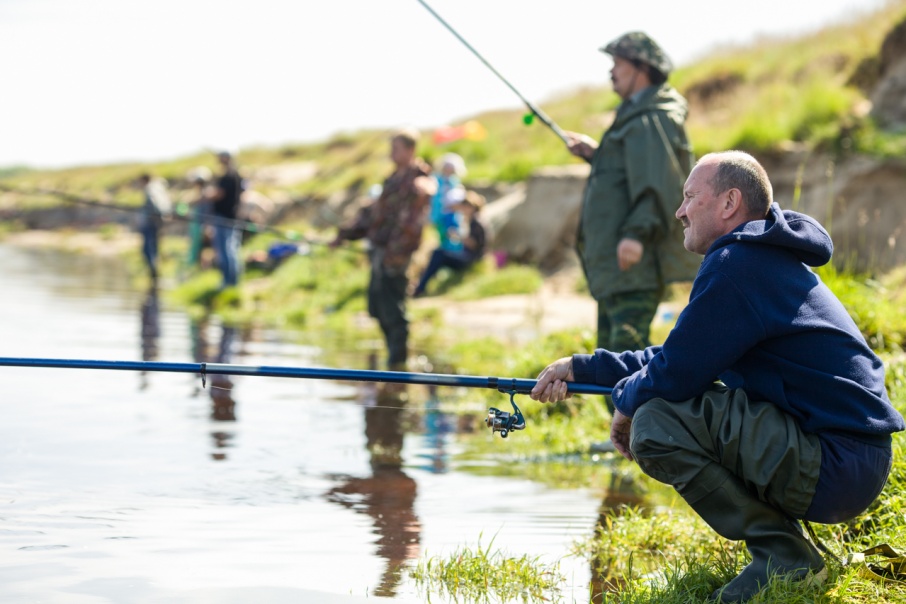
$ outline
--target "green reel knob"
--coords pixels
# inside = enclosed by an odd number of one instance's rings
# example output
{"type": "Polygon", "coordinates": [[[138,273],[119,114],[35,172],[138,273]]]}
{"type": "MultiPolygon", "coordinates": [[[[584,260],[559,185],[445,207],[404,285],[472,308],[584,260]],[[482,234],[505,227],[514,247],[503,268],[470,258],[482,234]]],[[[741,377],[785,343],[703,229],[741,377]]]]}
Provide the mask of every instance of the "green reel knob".
{"type": "Polygon", "coordinates": [[[534,121],[535,116],[534,113],[528,113],[523,116],[522,120],[525,125],[531,125],[534,121]]]}

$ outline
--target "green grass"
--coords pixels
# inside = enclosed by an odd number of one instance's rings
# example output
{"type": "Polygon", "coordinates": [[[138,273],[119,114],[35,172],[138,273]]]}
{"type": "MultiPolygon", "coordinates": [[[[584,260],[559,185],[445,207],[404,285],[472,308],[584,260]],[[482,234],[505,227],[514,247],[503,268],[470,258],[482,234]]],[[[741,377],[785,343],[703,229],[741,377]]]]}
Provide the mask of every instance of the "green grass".
{"type": "MultiPolygon", "coordinates": [[[[351,324],[350,314],[364,309],[364,300],[367,283],[367,257],[357,248],[342,249],[332,252],[321,246],[312,246],[308,254],[291,256],[271,272],[250,269],[243,277],[242,287],[235,293],[218,293],[221,275],[214,269],[190,275],[170,293],[171,300],[181,305],[211,310],[221,307],[229,308],[232,319],[241,322],[281,326],[322,329],[329,324],[331,315],[339,313],[343,316],[342,324],[351,324]]],[[[257,249],[265,249],[273,237],[264,234],[242,248],[243,258],[257,249]]]]}
{"type": "Polygon", "coordinates": [[[877,351],[886,352],[902,350],[906,328],[906,310],[900,298],[894,296],[890,288],[896,286],[897,278],[902,272],[894,273],[885,280],[879,280],[866,276],[839,271],[831,265],[826,265],[817,271],[823,280],[837,296],[852,316],[863,335],[871,346],[877,351]],[[891,287],[885,286],[885,282],[889,282],[891,287]]]}
{"type": "MultiPolygon", "coordinates": [[[[722,540],[670,489],[645,477],[635,464],[619,461],[613,453],[598,457],[585,454],[589,444],[606,437],[610,420],[600,397],[576,397],[557,405],[540,405],[523,396],[516,399],[526,418],[526,430],[512,433],[505,442],[487,432],[470,439],[458,462],[460,469],[478,474],[531,479],[555,488],[590,488],[605,493],[606,510],[596,535],[575,544],[572,554],[586,559],[596,568],[589,602],[680,603],[704,601],[710,593],[731,579],[749,560],[744,544],[722,540]],[[489,457],[502,463],[487,464],[489,457]]],[[[877,279],[824,268],[818,273],[848,308],[868,340],[882,356],[887,368],[887,385],[892,402],[901,413],[906,412],[906,356],[901,349],[906,328],[902,299],[906,292],[906,268],[877,279]]],[[[903,553],[906,549],[906,462],[903,457],[903,434],[894,436],[894,467],[885,489],[867,513],[846,524],[813,526],[838,559],[881,543],[888,543],[903,553]]],[[[446,352],[456,371],[529,377],[536,375],[549,361],[593,346],[591,329],[554,334],[515,350],[489,339],[458,343],[446,352]]],[[[844,567],[828,557],[829,580],[821,587],[809,587],[778,580],[752,601],[756,603],[841,603],[906,602],[906,586],[869,579],[862,566],[844,567]]],[[[468,395],[470,401],[510,410],[505,395],[480,392],[468,395]]],[[[558,602],[556,589],[550,588],[545,601],[558,602]]],[[[448,566],[459,563],[453,558],[445,561],[448,566]]],[[[446,573],[454,575],[459,571],[447,568],[446,573]]]]}
{"type": "Polygon", "coordinates": [[[529,294],[538,291],[544,282],[541,272],[535,267],[526,265],[509,265],[499,270],[491,268],[489,263],[482,263],[482,268],[478,270],[472,270],[466,275],[459,273],[451,273],[451,276],[457,280],[457,284],[449,290],[449,298],[459,301],[473,300],[503,295],[522,294],[529,294]]]}
{"type": "Polygon", "coordinates": [[[564,580],[557,564],[550,565],[540,562],[538,557],[520,556],[511,556],[500,550],[492,550],[493,541],[483,549],[479,539],[478,545],[474,550],[467,547],[462,547],[446,557],[428,557],[421,560],[409,572],[419,587],[427,594],[434,594],[457,601],[474,602],[546,602],[557,596],[557,590],[564,580]]]}

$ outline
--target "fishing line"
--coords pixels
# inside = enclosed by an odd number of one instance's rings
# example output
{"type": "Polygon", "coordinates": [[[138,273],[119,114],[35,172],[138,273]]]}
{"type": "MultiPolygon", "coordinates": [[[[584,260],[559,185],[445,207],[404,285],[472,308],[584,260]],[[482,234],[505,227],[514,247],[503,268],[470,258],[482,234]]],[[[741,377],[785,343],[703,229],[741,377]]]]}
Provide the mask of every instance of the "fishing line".
{"type": "Polygon", "coordinates": [[[541,122],[545,124],[555,134],[568,146],[570,145],[570,140],[562,129],[545,113],[538,107],[526,98],[471,45],[446,21],[432,8],[423,0],[416,0],[429,12],[486,66],[507,86],[515,93],[532,113],[524,118],[524,122],[529,125],[533,116],[537,116],[541,122]]]}

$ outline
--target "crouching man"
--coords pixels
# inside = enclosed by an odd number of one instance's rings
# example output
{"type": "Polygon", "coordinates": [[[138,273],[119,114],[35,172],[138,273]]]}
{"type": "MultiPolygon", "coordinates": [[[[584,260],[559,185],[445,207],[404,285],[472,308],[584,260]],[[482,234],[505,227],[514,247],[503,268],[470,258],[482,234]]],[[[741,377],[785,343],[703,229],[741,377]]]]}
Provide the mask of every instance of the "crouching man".
{"type": "Polygon", "coordinates": [[[557,360],[542,371],[531,397],[544,403],[565,398],[568,380],[613,386],[614,415],[610,436],[619,452],[656,480],[673,486],[706,523],[727,539],[744,540],[753,560],[739,575],[712,595],[712,600],[743,603],[764,588],[772,574],[796,580],[823,579],[827,572],[821,555],[803,534],[798,519],[835,524],[862,514],[882,490],[891,468],[891,434],[904,429],[903,417],[892,407],[885,388],[883,364],[867,344],[843,305],[809,268],[827,264],[834,248],[827,232],[809,216],[781,209],[772,200],[772,188],[764,168],[750,155],[734,151],[703,156],[685,182],[683,203],[675,215],[684,225],[684,248],[705,256],[686,307],[663,345],[619,353],[602,349],[557,360]]]}

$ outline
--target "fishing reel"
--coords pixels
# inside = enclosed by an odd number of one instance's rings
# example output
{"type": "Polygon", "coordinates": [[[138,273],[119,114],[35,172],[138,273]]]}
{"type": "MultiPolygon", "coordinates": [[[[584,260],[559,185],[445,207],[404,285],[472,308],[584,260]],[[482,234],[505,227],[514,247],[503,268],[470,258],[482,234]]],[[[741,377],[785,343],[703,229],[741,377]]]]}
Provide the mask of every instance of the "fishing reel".
{"type": "Polygon", "coordinates": [[[511,404],[514,410],[513,413],[505,412],[493,407],[489,409],[487,418],[485,420],[486,425],[491,429],[492,433],[499,432],[502,438],[506,438],[511,430],[521,430],[525,428],[525,420],[514,400],[515,392],[509,392],[511,404]]]}

